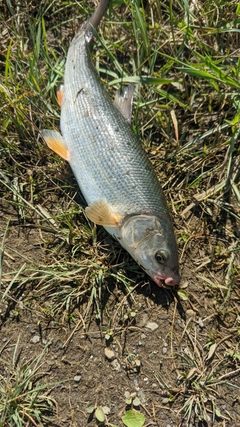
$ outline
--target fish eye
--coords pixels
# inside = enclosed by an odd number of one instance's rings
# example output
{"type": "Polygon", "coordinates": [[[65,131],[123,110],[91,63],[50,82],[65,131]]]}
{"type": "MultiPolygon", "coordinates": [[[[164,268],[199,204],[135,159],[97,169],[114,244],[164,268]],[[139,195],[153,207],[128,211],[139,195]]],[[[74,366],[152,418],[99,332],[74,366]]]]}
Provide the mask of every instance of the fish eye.
{"type": "Polygon", "coordinates": [[[163,264],[167,259],[167,255],[166,251],[160,251],[160,250],[156,252],[155,257],[156,261],[160,264],[163,264]]]}

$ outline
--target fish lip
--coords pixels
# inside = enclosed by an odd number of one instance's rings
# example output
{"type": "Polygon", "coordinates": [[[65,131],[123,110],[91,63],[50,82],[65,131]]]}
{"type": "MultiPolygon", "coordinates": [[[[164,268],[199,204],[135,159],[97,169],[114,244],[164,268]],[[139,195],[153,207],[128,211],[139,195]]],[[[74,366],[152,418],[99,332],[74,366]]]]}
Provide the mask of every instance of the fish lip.
{"type": "Polygon", "coordinates": [[[162,277],[156,274],[153,277],[154,282],[160,287],[169,286],[174,286],[178,285],[180,280],[177,280],[173,277],[172,276],[162,277]]]}

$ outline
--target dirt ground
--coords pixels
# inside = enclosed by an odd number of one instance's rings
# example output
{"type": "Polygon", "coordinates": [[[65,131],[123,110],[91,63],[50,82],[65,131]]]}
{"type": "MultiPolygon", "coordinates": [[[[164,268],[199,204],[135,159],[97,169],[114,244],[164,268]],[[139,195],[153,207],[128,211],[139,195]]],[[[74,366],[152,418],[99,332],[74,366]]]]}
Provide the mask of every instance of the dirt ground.
{"type": "MultiPolygon", "coordinates": [[[[210,236],[198,233],[195,240],[184,252],[181,264],[183,287],[188,292],[188,301],[180,300],[175,290],[160,289],[144,277],[131,296],[113,282],[102,284],[101,306],[102,317],[98,318],[95,306],[85,318],[87,300],[74,310],[71,321],[63,312],[51,317],[49,295],[44,293],[44,283],[32,281],[24,283],[15,280],[7,296],[1,304],[1,328],[0,332],[1,352],[4,359],[11,359],[18,337],[20,360],[31,360],[44,350],[41,379],[46,383],[64,382],[52,388],[51,395],[58,403],[58,414],[52,424],[56,426],[96,426],[96,418],[87,412],[87,404],[104,407],[109,410],[108,421],[122,426],[120,419],[127,407],[125,393],[128,392],[141,401],[138,408],[145,414],[148,426],[176,426],[185,425],[179,412],[185,398],[197,395],[194,387],[178,381],[180,371],[188,375],[193,368],[204,382],[211,371],[218,385],[204,392],[216,404],[224,418],[215,419],[214,425],[237,427],[240,423],[239,392],[233,388],[221,383],[219,377],[232,371],[231,383],[239,386],[239,374],[234,373],[236,366],[234,360],[218,367],[219,361],[239,345],[233,337],[232,331],[239,326],[239,283],[236,278],[226,302],[212,286],[204,286],[203,281],[195,278],[203,272],[214,283],[223,283],[224,275],[221,263],[205,266],[202,253],[208,250],[210,236]],[[181,355],[189,356],[196,364],[184,369],[181,355]],[[213,342],[217,344],[216,350],[209,356],[209,347],[213,342]],[[106,349],[114,351],[107,354],[106,349]]],[[[1,230],[6,229],[6,219],[11,220],[5,240],[5,251],[3,259],[3,284],[9,283],[8,272],[20,270],[25,265],[45,265],[49,260],[46,255],[46,237],[33,227],[21,226],[11,206],[4,202],[1,206],[1,230]]],[[[221,246],[228,248],[231,243],[227,238],[221,238],[221,246]]],[[[192,231],[196,230],[196,223],[191,218],[192,231]]],[[[208,425],[202,421],[191,425],[208,425]]],[[[211,404],[208,409],[211,418],[211,404]]]]}

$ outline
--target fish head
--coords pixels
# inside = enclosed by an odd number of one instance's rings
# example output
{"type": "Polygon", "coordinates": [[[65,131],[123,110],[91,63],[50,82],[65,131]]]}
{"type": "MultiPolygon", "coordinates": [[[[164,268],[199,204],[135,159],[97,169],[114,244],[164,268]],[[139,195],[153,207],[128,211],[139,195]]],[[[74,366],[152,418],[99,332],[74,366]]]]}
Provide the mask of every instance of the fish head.
{"type": "Polygon", "coordinates": [[[125,220],[121,229],[121,244],[131,255],[143,269],[155,282],[159,286],[167,285],[172,286],[179,284],[180,280],[178,259],[177,246],[171,220],[165,218],[161,219],[153,215],[134,215],[125,220]]]}

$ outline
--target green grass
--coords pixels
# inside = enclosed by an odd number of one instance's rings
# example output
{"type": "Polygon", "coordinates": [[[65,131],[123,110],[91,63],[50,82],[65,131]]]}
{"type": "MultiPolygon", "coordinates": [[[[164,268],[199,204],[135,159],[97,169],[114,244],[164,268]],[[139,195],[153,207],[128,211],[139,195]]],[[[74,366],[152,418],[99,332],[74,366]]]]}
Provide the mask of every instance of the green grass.
{"type": "MultiPolygon", "coordinates": [[[[177,412],[182,426],[200,422],[212,425],[219,420],[231,420],[232,414],[224,413],[218,403],[225,386],[232,386],[231,377],[239,373],[239,350],[236,343],[239,336],[239,207],[240,203],[239,180],[240,157],[239,141],[240,101],[239,89],[240,63],[238,52],[239,39],[240,9],[236,1],[158,1],[151,2],[114,0],[111,4],[96,36],[92,54],[94,63],[104,85],[112,96],[121,85],[136,83],[132,124],[135,133],[139,135],[159,177],[171,208],[180,251],[181,268],[183,278],[180,292],[161,291],[170,310],[174,299],[196,315],[185,323],[182,338],[185,345],[195,342],[189,354],[173,343],[179,339],[173,329],[176,312],[174,307],[170,337],[175,377],[158,379],[162,389],[168,390],[165,406],[177,412]],[[207,324],[206,334],[194,327],[203,319],[207,324]],[[229,326],[227,345],[223,339],[229,326]],[[200,349],[194,340],[199,335],[200,349]]],[[[0,103],[0,195],[1,199],[0,290],[0,310],[2,326],[23,316],[36,316],[39,326],[53,322],[60,329],[70,325],[73,329],[63,347],[65,348],[80,324],[86,334],[91,319],[99,323],[103,336],[110,331],[111,340],[119,345],[119,334],[138,325],[135,317],[145,306],[136,291],[138,282],[147,290],[148,279],[130,257],[101,228],[95,229],[85,216],[76,184],[67,165],[48,150],[40,137],[40,129],[59,127],[60,112],[56,97],[56,88],[62,81],[67,48],[79,25],[94,9],[94,3],[65,1],[43,2],[4,2],[1,10],[0,103]],[[30,237],[28,241],[33,250],[29,253],[20,239],[21,233],[30,237]],[[40,248],[43,255],[39,258],[33,254],[40,248]]],[[[41,353],[26,366],[17,362],[18,341],[6,372],[1,373],[0,426],[49,425],[45,414],[49,412],[55,417],[55,401],[45,391],[53,386],[42,386],[38,376],[45,353],[41,353]]],[[[147,300],[152,310],[160,308],[147,300]]],[[[117,416],[113,423],[122,423],[117,416]]]]}
{"type": "MultiPolygon", "coordinates": [[[[56,384],[37,384],[38,380],[48,375],[44,373],[42,360],[46,352],[46,348],[39,356],[31,360],[24,360],[21,358],[20,335],[13,349],[12,360],[9,361],[7,357],[1,356],[0,361],[1,366],[0,385],[0,425],[4,427],[6,426],[10,427],[17,426],[19,427],[32,425],[37,426],[43,426],[50,422],[52,416],[56,411],[57,404],[54,399],[49,396],[49,390],[56,384]]],[[[0,350],[4,355],[4,347],[0,350]]]]}

